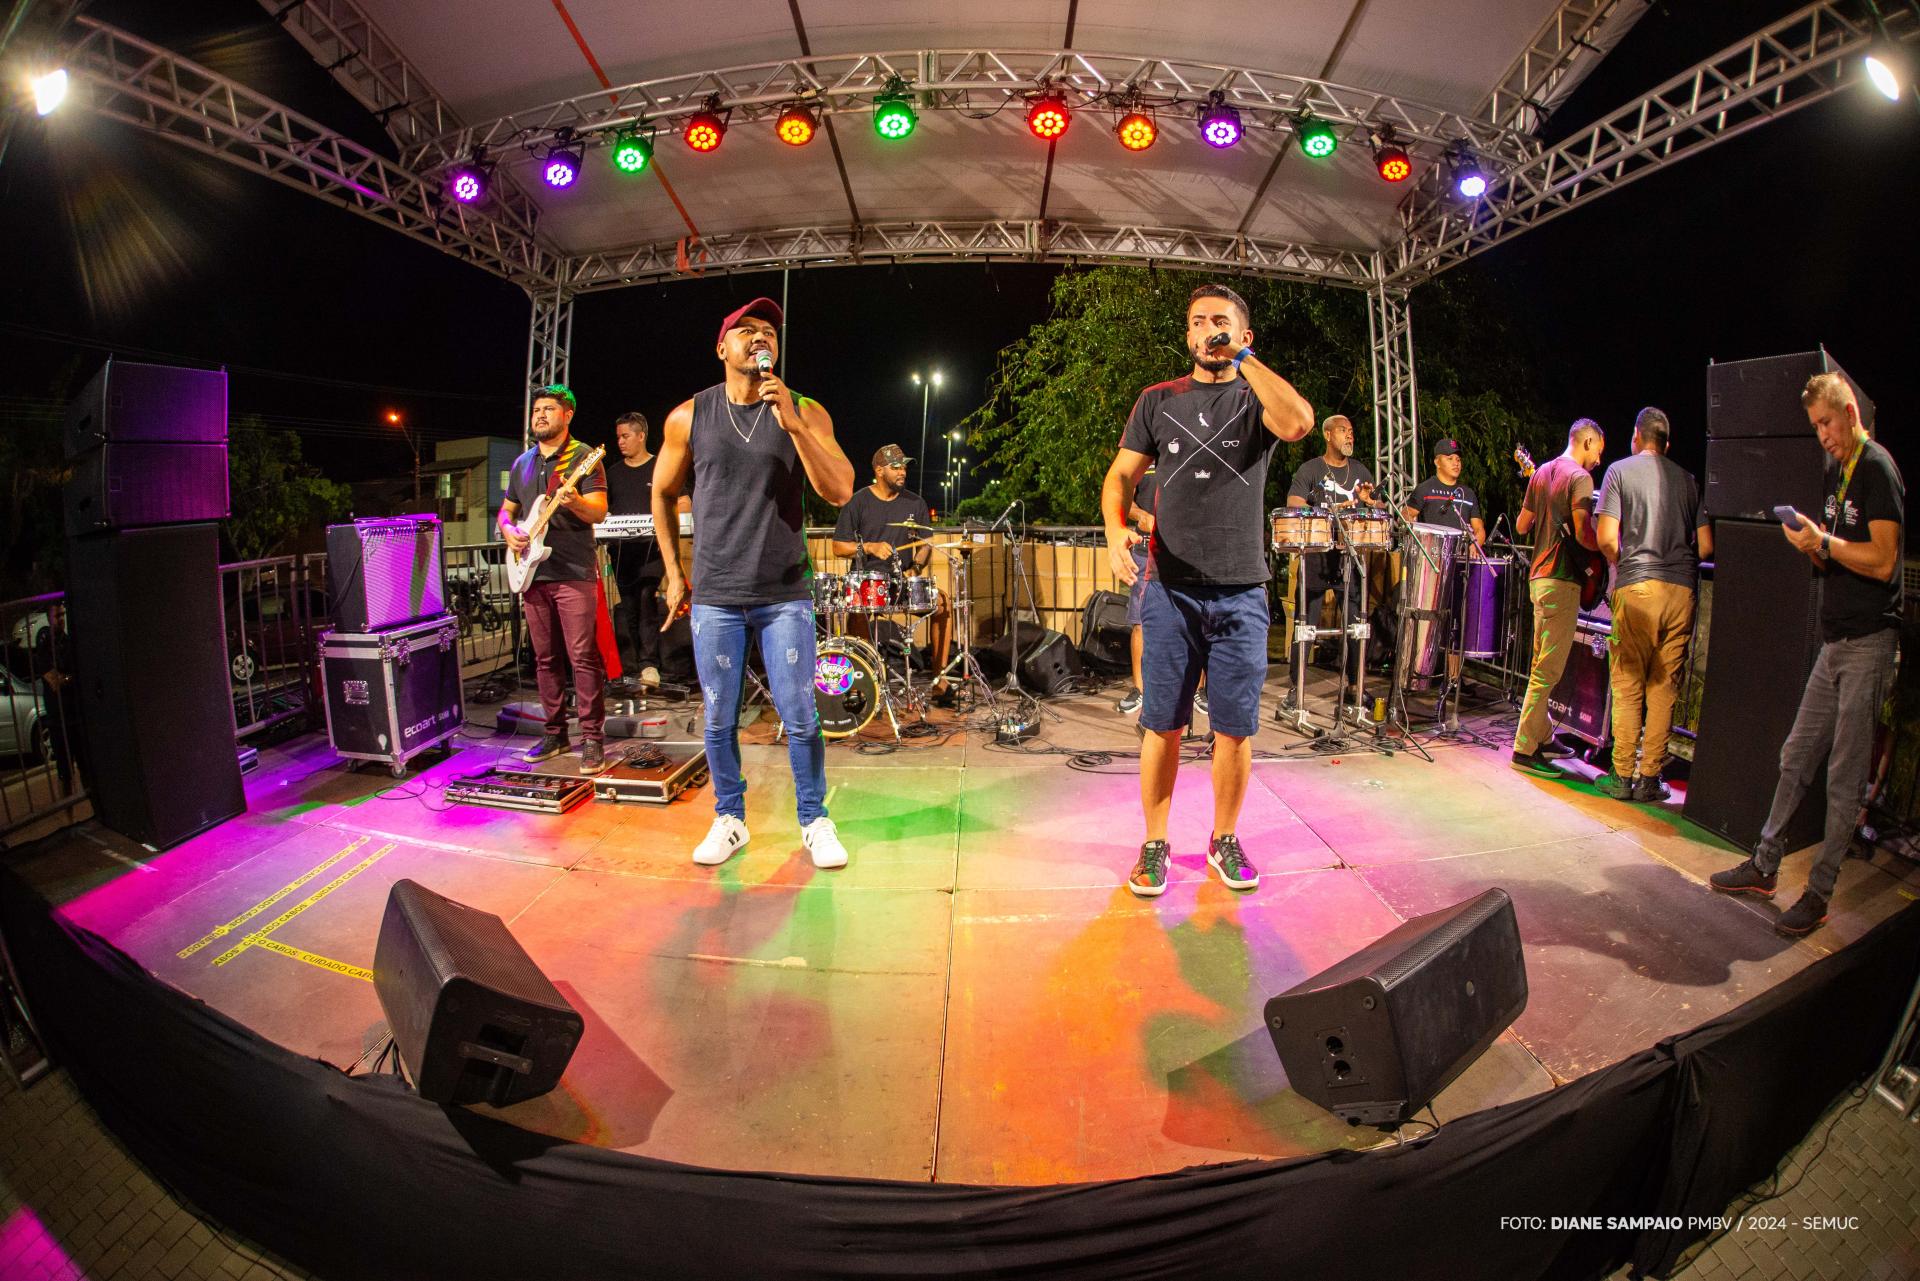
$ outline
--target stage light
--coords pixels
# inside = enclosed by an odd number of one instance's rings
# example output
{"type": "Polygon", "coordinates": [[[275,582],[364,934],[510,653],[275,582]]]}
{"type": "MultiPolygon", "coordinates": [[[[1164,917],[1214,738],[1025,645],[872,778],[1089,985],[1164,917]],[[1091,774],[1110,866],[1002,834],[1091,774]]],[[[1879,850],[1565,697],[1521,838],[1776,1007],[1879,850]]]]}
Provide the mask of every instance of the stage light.
{"type": "Polygon", "coordinates": [[[782,142],[790,146],[804,146],[812,140],[818,128],[818,118],[813,110],[796,102],[784,108],[777,119],[776,129],[777,135],[782,142]]]}
{"type": "Polygon", "coordinates": [[[644,171],[650,163],[653,155],[653,144],[650,138],[634,132],[622,132],[616,136],[610,155],[616,169],[626,173],[639,173],[644,171]]]}
{"type": "Polygon", "coordinates": [[[1864,58],[1864,67],[1870,81],[1877,91],[1891,101],[1897,101],[1901,93],[1900,59],[1887,49],[1878,48],[1864,58]]]}
{"type": "Polygon", "coordinates": [[[1489,178],[1470,149],[1463,144],[1456,143],[1449,151],[1448,156],[1451,177],[1456,193],[1464,199],[1479,199],[1488,190],[1489,178]]]}
{"type": "Polygon", "coordinates": [[[1116,127],[1116,135],[1124,149],[1137,152],[1143,151],[1152,146],[1157,138],[1157,126],[1152,116],[1136,108],[1122,116],[1116,127]]]}
{"type": "Polygon", "coordinates": [[[711,95],[701,110],[689,117],[684,128],[683,137],[687,145],[696,152],[707,153],[714,151],[720,146],[728,125],[720,113],[718,95],[711,95]]]}
{"type": "Polygon", "coordinates": [[[1370,138],[1377,171],[1382,179],[1391,183],[1402,182],[1411,175],[1411,162],[1407,151],[1397,143],[1393,128],[1389,125],[1382,125],[1373,131],[1370,138]]]}
{"type": "Polygon", "coordinates": [[[484,198],[488,189],[492,168],[484,148],[476,147],[468,161],[457,165],[449,171],[448,177],[450,193],[456,201],[465,204],[473,204],[484,198]]]}
{"type": "Polygon", "coordinates": [[[556,140],[548,149],[543,167],[543,178],[549,186],[557,189],[571,186],[578,177],[584,157],[584,149],[572,140],[570,131],[563,130],[556,140]]]}
{"type": "Polygon", "coordinates": [[[1208,103],[1199,110],[1198,119],[1203,141],[1217,149],[1230,148],[1238,143],[1243,135],[1241,118],[1237,110],[1225,103],[1223,92],[1216,90],[1210,94],[1208,103]]]}
{"type": "Polygon", "coordinates": [[[897,76],[890,79],[885,90],[874,99],[874,130],[882,139],[899,140],[911,136],[917,125],[917,117],[904,81],[897,76]]]}
{"type": "Polygon", "coordinates": [[[1337,149],[1338,139],[1333,127],[1325,121],[1319,119],[1303,109],[1296,118],[1296,140],[1303,153],[1311,158],[1322,159],[1331,157],[1337,149]]]}
{"type": "Polygon", "coordinates": [[[1045,141],[1055,141],[1067,131],[1071,120],[1071,112],[1063,96],[1058,93],[1050,92],[1032,102],[1027,121],[1030,131],[1038,138],[1045,141]]]}
{"type": "Polygon", "coordinates": [[[64,68],[59,68],[36,77],[30,82],[37,114],[42,117],[48,116],[62,104],[68,90],[68,74],[64,68]]]}

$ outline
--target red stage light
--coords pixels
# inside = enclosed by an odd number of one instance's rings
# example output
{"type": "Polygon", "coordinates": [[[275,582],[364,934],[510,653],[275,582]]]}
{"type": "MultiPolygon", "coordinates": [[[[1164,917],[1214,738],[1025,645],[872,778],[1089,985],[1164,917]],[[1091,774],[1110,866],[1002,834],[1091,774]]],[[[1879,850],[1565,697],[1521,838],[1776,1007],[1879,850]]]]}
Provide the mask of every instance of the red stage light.
{"type": "Polygon", "coordinates": [[[1397,148],[1387,148],[1377,159],[1377,166],[1379,174],[1385,181],[1397,183],[1406,179],[1411,173],[1410,159],[1405,152],[1397,148]]]}
{"type": "Polygon", "coordinates": [[[688,147],[698,152],[712,152],[720,146],[726,127],[724,121],[716,114],[710,111],[702,111],[689,118],[683,135],[688,147]]]}
{"type": "Polygon", "coordinates": [[[1050,95],[1035,101],[1030,109],[1028,123],[1031,132],[1041,140],[1054,141],[1065,133],[1070,124],[1071,112],[1062,96],[1050,95]]]}

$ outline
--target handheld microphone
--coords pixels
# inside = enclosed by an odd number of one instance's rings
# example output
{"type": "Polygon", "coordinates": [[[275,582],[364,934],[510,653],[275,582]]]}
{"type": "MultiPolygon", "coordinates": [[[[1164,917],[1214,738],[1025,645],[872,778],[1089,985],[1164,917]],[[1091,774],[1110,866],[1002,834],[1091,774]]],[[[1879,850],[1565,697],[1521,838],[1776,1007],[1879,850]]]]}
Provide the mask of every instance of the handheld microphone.
{"type": "Polygon", "coordinates": [[[1215,334],[1209,338],[1205,344],[1208,350],[1214,350],[1228,346],[1232,342],[1232,338],[1225,332],[1215,334]]]}
{"type": "Polygon", "coordinates": [[[755,361],[759,372],[764,375],[772,370],[774,363],[774,359],[772,353],[764,348],[755,353],[755,361]]]}

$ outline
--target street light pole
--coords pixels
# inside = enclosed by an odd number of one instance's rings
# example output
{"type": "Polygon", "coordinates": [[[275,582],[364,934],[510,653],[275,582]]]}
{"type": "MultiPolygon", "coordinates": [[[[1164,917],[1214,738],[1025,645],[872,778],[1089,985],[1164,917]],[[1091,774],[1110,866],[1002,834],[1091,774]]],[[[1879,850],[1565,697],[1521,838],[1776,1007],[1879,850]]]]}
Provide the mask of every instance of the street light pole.
{"type": "Polygon", "coordinates": [[[385,415],[388,424],[399,427],[412,453],[413,461],[413,499],[417,509],[421,499],[421,484],[420,457],[417,443],[405,424],[402,416],[398,411],[388,410],[385,415]]]}
{"type": "Polygon", "coordinates": [[[931,390],[942,383],[942,374],[936,370],[924,379],[918,371],[913,372],[912,377],[915,384],[923,386],[923,403],[922,426],[919,452],[917,458],[919,465],[919,491],[924,495],[926,491],[925,478],[926,452],[931,390]]]}

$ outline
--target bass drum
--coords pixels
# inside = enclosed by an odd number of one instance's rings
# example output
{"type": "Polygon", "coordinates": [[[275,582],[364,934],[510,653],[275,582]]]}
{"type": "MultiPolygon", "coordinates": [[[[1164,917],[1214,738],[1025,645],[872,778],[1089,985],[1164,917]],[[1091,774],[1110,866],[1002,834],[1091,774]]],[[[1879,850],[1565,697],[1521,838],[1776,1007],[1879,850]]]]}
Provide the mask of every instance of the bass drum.
{"type": "Polygon", "coordinates": [[[873,719],[879,709],[884,668],[879,653],[865,641],[853,636],[835,636],[821,642],[817,647],[814,681],[814,699],[823,737],[835,740],[857,733],[873,719]]]}

